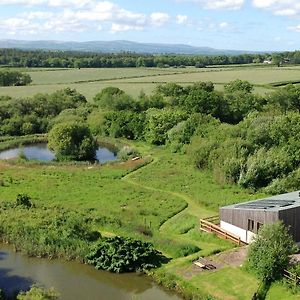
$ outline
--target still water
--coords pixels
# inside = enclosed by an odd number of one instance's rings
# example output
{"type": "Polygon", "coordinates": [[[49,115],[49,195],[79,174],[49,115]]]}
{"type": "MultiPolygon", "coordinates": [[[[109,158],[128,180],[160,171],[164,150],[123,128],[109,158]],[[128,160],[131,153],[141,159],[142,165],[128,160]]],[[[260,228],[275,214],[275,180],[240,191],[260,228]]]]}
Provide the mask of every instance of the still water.
{"type": "Polygon", "coordinates": [[[35,283],[39,283],[45,287],[54,287],[60,294],[62,300],[134,300],[180,300],[181,298],[174,294],[165,290],[156,284],[149,278],[144,275],[132,274],[115,274],[103,271],[95,270],[93,267],[75,262],[67,262],[60,260],[51,260],[35,258],[30,258],[19,253],[15,253],[10,246],[0,244],[0,288],[9,293],[13,293],[13,291],[22,289],[27,290],[29,286],[35,283]]]}
{"type": "MultiPolygon", "coordinates": [[[[22,152],[28,160],[32,160],[51,161],[55,159],[54,153],[49,150],[46,143],[38,143],[36,144],[28,145],[20,147],[2,151],[0,153],[0,159],[10,159],[17,158],[22,152]]],[[[113,161],[117,159],[116,153],[112,150],[111,150],[104,146],[100,146],[96,151],[96,158],[100,163],[104,163],[109,161],[113,161]]]]}

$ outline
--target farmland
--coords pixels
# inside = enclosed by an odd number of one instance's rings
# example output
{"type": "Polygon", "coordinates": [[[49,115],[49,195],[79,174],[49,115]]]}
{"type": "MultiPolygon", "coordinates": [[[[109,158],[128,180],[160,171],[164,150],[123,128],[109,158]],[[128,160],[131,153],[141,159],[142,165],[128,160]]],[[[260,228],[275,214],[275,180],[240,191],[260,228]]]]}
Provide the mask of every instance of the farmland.
{"type": "MultiPolygon", "coordinates": [[[[268,114],[278,113],[277,119],[282,118],[280,129],[286,129],[294,137],[289,128],[290,120],[298,124],[296,101],[284,106],[273,101],[251,102],[242,113],[233,106],[225,106],[224,110],[214,110],[218,100],[226,104],[232,104],[230,96],[237,95],[238,102],[256,99],[255,93],[265,94],[277,89],[276,85],[300,82],[300,67],[270,67],[254,66],[222,67],[213,68],[185,68],[83,69],[26,69],[34,81],[29,86],[0,88],[0,95],[9,95],[13,97],[29,97],[38,93],[51,93],[66,87],[74,88],[91,102],[96,93],[106,87],[118,87],[135,98],[120,94],[120,104],[125,98],[127,107],[108,106],[119,99],[111,95],[91,105],[74,91],[67,90],[43,97],[21,100],[11,99],[3,102],[3,112],[8,111],[11,115],[3,114],[2,130],[6,136],[1,137],[0,150],[26,142],[26,138],[17,135],[28,134],[28,141],[45,140],[51,127],[64,122],[86,122],[98,140],[117,145],[120,149],[125,145],[137,151],[139,159],[113,162],[101,165],[84,162],[35,162],[21,159],[0,162],[0,212],[4,217],[0,219],[0,233],[4,233],[4,239],[16,244],[19,248],[32,255],[84,259],[89,243],[81,239],[79,243],[70,233],[70,228],[65,229],[67,250],[63,253],[64,235],[57,237],[57,224],[70,218],[71,222],[87,223],[103,237],[124,236],[151,243],[168,258],[169,262],[149,274],[165,286],[176,290],[193,299],[250,299],[259,286],[257,278],[243,267],[227,264],[212,272],[202,272],[192,269],[192,261],[200,257],[208,257],[234,250],[235,246],[231,243],[199,230],[199,219],[218,214],[219,207],[230,204],[266,196],[266,189],[253,189],[237,184],[235,169],[228,169],[235,177],[223,171],[227,156],[239,165],[239,139],[243,139],[242,150],[250,144],[246,159],[257,152],[251,139],[256,136],[256,126],[267,126],[268,114]],[[178,96],[178,103],[169,101],[168,91],[161,91],[161,102],[149,101],[136,99],[141,90],[149,95],[159,83],[182,83],[184,94],[178,96]],[[223,91],[224,85],[238,78],[250,82],[250,91],[241,93],[227,90],[223,93],[215,92],[214,88],[223,91]],[[34,206],[30,209],[13,206],[19,193],[29,195],[34,206]],[[23,240],[18,231],[22,227],[27,235],[23,240]],[[201,81],[212,81],[214,86],[207,84],[192,84],[201,81]],[[207,99],[211,100],[212,106],[204,110],[207,99]],[[19,132],[8,133],[21,124],[19,132]],[[50,238],[41,231],[49,229],[50,238]],[[214,298],[200,298],[211,294],[214,298]],[[206,151],[206,145],[215,147],[206,151]],[[208,166],[200,167],[204,160],[208,166]],[[206,153],[214,155],[205,157],[206,153]]],[[[277,283],[269,290],[269,295],[279,294],[281,299],[299,299],[299,294],[294,295],[281,283],[277,283]]],[[[292,152],[298,149],[292,138],[286,142],[283,137],[281,143],[289,145],[292,152]]],[[[278,128],[273,126],[271,130],[262,131],[265,135],[261,143],[268,139],[267,132],[277,132],[278,128]]],[[[295,162],[295,173],[278,173],[284,176],[296,176],[298,166],[295,162]]],[[[272,153],[275,157],[281,144],[277,143],[272,153]]],[[[295,92],[291,88],[285,95],[295,92]]],[[[257,149],[265,145],[257,143],[257,149]]]]}
{"type": "Polygon", "coordinates": [[[74,88],[84,95],[90,100],[102,89],[109,86],[114,86],[123,90],[127,93],[133,96],[137,96],[142,89],[146,94],[150,94],[158,84],[169,82],[175,82],[179,84],[190,84],[199,81],[211,81],[215,84],[216,88],[222,90],[224,84],[236,79],[246,80],[255,85],[255,91],[261,94],[264,94],[273,89],[275,84],[280,83],[299,82],[300,78],[300,67],[284,67],[280,68],[272,66],[249,66],[235,67],[223,67],[198,69],[190,67],[186,68],[132,68],[90,69],[24,69],[32,77],[33,81],[31,85],[20,87],[0,87],[0,95],[8,95],[13,97],[32,96],[38,93],[50,93],[66,87],[74,88]]]}

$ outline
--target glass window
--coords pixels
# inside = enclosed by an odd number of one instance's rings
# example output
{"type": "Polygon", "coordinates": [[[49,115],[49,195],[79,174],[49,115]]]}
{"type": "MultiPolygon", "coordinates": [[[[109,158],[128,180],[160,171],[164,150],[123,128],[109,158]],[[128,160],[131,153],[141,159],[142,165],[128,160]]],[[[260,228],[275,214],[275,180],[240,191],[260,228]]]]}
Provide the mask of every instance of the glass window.
{"type": "Polygon", "coordinates": [[[254,230],[254,220],[248,219],[248,230],[253,232],[254,230]]]}

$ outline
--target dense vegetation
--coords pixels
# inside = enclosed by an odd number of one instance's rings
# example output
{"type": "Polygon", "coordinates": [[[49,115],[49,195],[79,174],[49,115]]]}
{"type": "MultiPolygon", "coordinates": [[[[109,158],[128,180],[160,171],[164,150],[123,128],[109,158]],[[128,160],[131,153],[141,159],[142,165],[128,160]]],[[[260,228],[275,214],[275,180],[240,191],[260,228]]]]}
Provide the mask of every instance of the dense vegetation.
{"type": "Polygon", "coordinates": [[[5,293],[0,290],[0,300],[54,300],[59,299],[59,295],[53,288],[47,289],[42,288],[37,285],[32,285],[30,289],[27,291],[21,291],[16,295],[14,297],[5,295],[5,293]]]}
{"type": "Polygon", "coordinates": [[[278,279],[282,278],[284,270],[289,266],[291,259],[290,255],[295,253],[297,251],[297,247],[292,237],[289,233],[288,230],[282,222],[271,224],[262,226],[263,227],[254,238],[254,241],[249,246],[247,267],[255,273],[261,281],[262,283],[258,291],[258,299],[265,299],[267,293],[271,283],[278,279]]]}
{"type": "MultiPolygon", "coordinates": [[[[38,94],[32,98],[12,99],[9,97],[0,97],[0,134],[13,136],[26,135],[36,133],[43,133],[47,132],[51,126],[50,122],[64,110],[65,121],[68,116],[68,111],[65,109],[73,109],[77,112],[76,108],[82,107],[82,110],[77,114],[84,115],[85,111],[84,105],[86,101],[85,97],[78,93],[74,90],[67,88],[49,95],[47,94],[38,94]]],[[[73,116],[76,112],[72,112],[72,119],[74,120],[73,116]]],[[[59,122],[62,116],[56,121],[59,122]]]]}
{"type": "MultiPolygon", "coordinates": [[[[38,50],[34,51],[11,49],[0,49],[0,65],[15,67],[47,67],[80,68],[105,68],[136,67],[164,67],[173,66],[182,67],[187,66],[204,67],[208,65],[222,65],[256,63],[262,62],[272,57],[270,54],[252,54],[230,55],[217,55],[213,56],[203,55],[154,55],[146,54],[144,55],[132,53],[111,54],[99,53],[76,52],[64,51],[46,51],[38,50]]],[[[294,52],[289,52],[273,55],[273,59],[276,64],[283,61],[287,61],[293,64],[300,64],[300,55],[298,50],[294,52]]]]}
{"type": "Polygon", "coordinates": [[[56,156],[56,160],[88,160],[92,161],[95,160],[97,144],[90,131],[88,127],[84,124],[73,122],[69,122],[67,123],[59,123],[54,126],[49,132],[48,141],[49,149],[53,150],[56,156]]]}
{"type": "MultiPolygon", "coordinates": [[[[64,89],[49,95],[40,94],[30,98],[13,99],[3,96],[0,101],[0,119],[1,147],[5,148],[27,138],[18,135],[45,133],[51,145],[53,136],[59,147],[61,142],[69,142],[68,147],[81,155],[81,147],[72,141],[72,133],[82,133],[83,141],[88,134],[87,146],[94,146],[94,138],[126,138],[125,144],[137,146],[141,156],[151,154],[152,158],[103,166],[67,163],[54,163],[50,165],[24,161],[0,162],[0,187],[1,191],[0,214],[0,237],[31,255],[46,257],[59,257],[85,259],[89,253],[90,260],[98,267],[115,271],[134,270],[150,266],[149,261],[136,265],[136,258],[149,250],[150,257],[156,252],[150,242],[165,255],[176,260],[170,267],[176,276],[164,279],[175,288],[181,274],[171,268],[184,268],[200,255],[208,255],[233,247],[228,243],[198,231],[198,219],[214,214],[220,205],[256,198],[259,194],[251,195],[252,191],[274,193],[298,189],[300,180],[299,164],[300,100],[300,86],[289,85],[263,96],[254,94],[252,85],[247,81],[236,80],[227,84],[223,91],[216,91],[212,82],[199,82],[187,85],[169,83],[158,86],[152,95],[142,93],[135,99],[118,88],[110,87],[99,92],[92,103],[88,103],[84,97],[73,89],[64,89]],[[138,244],[142,251],[136,246],[137,256],[133,259],[127,253],[138,244]],[[59,135],[67,128],[67,137],[59,135]],[[141,171],[131,172],[147,164],[141,171]],[[126,245],[124,251],[118,252],[122,245],[126,245]],[[116,235],[123,238],[110,238],[116,235]],[[104,257],[101,253],[110,254],[104,257]]],[[[242,271],[235,269],[233,274],[225,268],[220,274],[232,281],[231,275],[249,278],[242,271]]],[[[206,281],[198,275],[190,283],[206,289],[206,281]]],[[[124,158],[137,153],[132,147],[124,147],[124,158]]],[[[213,273],[211,281],[222,282],[213,273]]],[[[251,287],[255,286],[255,280],[251,277],[251,287]]],[[[77,158],[72,154],[66,153],[69,158],[77,158]]],[[[39,135],[30,135],[33,141],[39,135]]],[[[200,296],[205,293],[197,289],[200,296]]],[[[249,290],[242,292],[249,296],[249,290]]]]}
{"type": "Polygon", "coordinates": [[[30,75],[17,71],[5,70],[0,70],[0,86],[21,86],[30,84],[32,80],[30,76],[30,75]]]}
{"type": "Polygon", "coordinates": [[[163,260],[163,256],[154,248],[152,244],[138,240],[116,236],[116,237],[102,239],[102,241],[96,245],[94,247],[88,255],[87,260],[88,263],[94,265],[96,269],[101,269],[119,273],[145,270],[158,267],[163,260]]]}

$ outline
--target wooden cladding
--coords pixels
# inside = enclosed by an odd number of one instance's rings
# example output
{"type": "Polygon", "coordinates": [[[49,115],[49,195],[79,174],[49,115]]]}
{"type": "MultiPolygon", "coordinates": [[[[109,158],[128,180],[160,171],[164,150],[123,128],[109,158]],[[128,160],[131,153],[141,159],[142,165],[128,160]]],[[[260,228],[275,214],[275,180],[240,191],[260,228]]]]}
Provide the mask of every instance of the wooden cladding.
{"type": "Polygon", "coordinates": [[[224,207],[220,209],[220,220],[238,227],[242,229],[257,233],[260,228],[265,224],[271,224],[280,220],[287,226],[295,241],[298,242],[300,241],[300,207],[295,207],[278,210],[270,210],[246,209],[230,207],[224,207]]]}

